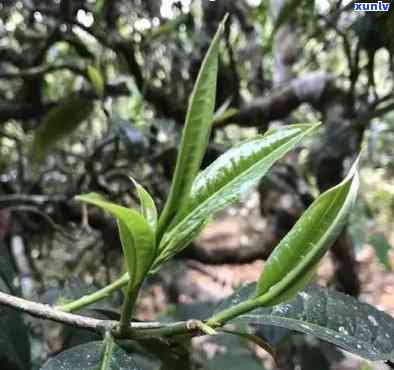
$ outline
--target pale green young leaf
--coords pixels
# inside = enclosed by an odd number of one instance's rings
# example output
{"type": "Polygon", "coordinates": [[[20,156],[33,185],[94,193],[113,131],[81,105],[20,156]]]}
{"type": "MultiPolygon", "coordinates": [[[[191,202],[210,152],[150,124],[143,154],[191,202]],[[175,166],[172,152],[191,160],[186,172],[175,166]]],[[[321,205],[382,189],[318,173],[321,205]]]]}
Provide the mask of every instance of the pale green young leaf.
{"type": "Polygon", "coordinates": [[[348,175],[341,183],[325,192],[315,200],[275,249],[267,261],[258,283],[255,296],[260,297],[266,306],[276,304],[291,297],[304,287],[313,273],[318,263],[341,232],[356,198],[359,184],[357,168],[355,163],[348,175]]]}
{"type": "Polygon", "coordinates": [[[87,69],[87,73],[90,81],[96,92],[99,97],[102,97],[104,93],[104,81],[102,75],[98,69],[96,67],[92,66],[88,66],[87,69]]]}
{"type": "Polygon", "coordinates": [[[168,230],[164,235],[159,246],[160,255],[157,262],[166,260],[188,245],[207,222],[211,215],[238,200],[241,195],[247,191],[259,181],[276,161],[280,159],[300,142],[304,137],[312,132],[318,125],[292,125],[275,130],[270,130],[266,135],[257,137],[242,143],[226,152],[198,175],[193,184],[190,195],[187,199],[182,211],[173,220],[168,230]]]}
{"type": "Polygon", "coordinates": [[[140,184],[130,177],[130,178],[134,185],[137,191],[138,196],[140,201],[141,212],[153,230],[156,230],[157,225],[158,215],[156,207],[154,201],[148,192],[140,184]]]}
{"type": "Polygon", "coordinates": [[[135,287],[139,285],[149,271],[156,254],[155,235],[151,227],[141,214],[134,210],[114,204],[105,200],[99,195],[95,193],[90,193],[76,197],[77,199],[97,206],[108,212],[117,219],[122,246],[126,261],[126,263],[130,278],[135,287]]]}
{"type": "Polygon", "coordinates": [[[189,194],[192,183],[200,168],[208,143],[213,121],[216,94],[216,90],[218,66],[218,53],[220,36],[224,27],[224,20],[220,25],[206,54],[202,64],[190,98],[184,127],[173,179],[169,194],[162,214],[159,221],[159,235],[162,235],[169,223],[189,194]]]}

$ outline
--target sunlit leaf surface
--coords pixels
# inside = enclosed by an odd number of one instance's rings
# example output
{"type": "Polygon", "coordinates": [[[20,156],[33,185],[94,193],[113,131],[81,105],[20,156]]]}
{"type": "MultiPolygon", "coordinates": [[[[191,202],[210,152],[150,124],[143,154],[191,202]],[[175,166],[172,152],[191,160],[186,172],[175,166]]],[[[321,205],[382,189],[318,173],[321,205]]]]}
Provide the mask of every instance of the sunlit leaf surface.
{"type": "Polygon", "coordinates": [[[194,179],[200,169],[201,163],[207,147],[213,121],[216,93],[216,89],[218,66],[218,56],[220,36],[224,26],[222,21],[213,39],[202,64],[190,99],[184,128],[182,133],[182,137],[174,175],[169,195],[160,219],[159,228],[159,233],[161,234],[183,203],[189,194],[194,179]]]}
{"type": "Polygon", "coordinates": [[[259,181],[277,160],[281,158],[292,149],[307,135],[313,131],[316,125],[294,125],[271,131],[266,134],[244,142],[225,153],[198,175],[194,182],[184,210],[173,221],[169,231],[164,236],[159,247],[161,251],[160,259],[165,260],[180,251],[193,239],[208,220],[211,215],[238,200],[241,195],[247,191],[259,181]]]}

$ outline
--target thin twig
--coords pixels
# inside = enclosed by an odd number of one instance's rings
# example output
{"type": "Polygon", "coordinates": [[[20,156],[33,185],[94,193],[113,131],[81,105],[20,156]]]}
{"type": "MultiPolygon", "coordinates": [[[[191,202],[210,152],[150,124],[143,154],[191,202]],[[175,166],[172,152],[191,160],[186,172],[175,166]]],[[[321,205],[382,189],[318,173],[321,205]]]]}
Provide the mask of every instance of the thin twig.
{"type": "Polygon", "coordinates": [[[66,202],[67,197],[58,195],[50,196],[38,194],[10,194],[8,195],[0,196],[0,208],[5,208],[13,206],[24,205],[28,205],[41,206],[50,203],[66,202]]]}
{"type": "Polygon", "coordinates": [[[38,215],[42,217],[49,225],[52,229],[60,234],[64,237],[72,241],[76,241],[78,239],[72,235],[65,232],[61,226],[55,223],[55,221],[49,216],[47,214],[32,206],[10,206],[12,207],[7,207],[6,209],[12,212],[19,211],[26,212],[30,212],[38,215]]]}
{"type": "MultiPolygon", "coordinates": [[[[112,320],[102,320],[84,316],[69,313],[61,311],[48,305],[31,301],[1,292],[0,293],[0,305],[7,306],[11,308],[41,319],[53,321],[72,326],[97,332],[103,334],[109,331],[115,331],[119,322],[112,320]]],[[[196,320],[189,320],[189,321],[170,323],[150,322],[130,322],[129,330],[126,337],[134,337],[159,336],[163,335],[166,336],[192,332],[200,328],[201,322],[196,320]]]]}
{"type": "Polygon", "coordinates": [[[70,64],[63,64],[59,65],[40,66],[24,70],[21,70],[13,72],[0,73],[0,79],[16,79],[20,78],[33,77],[46,74],[56,72],[65,69],[69,70],[76,74],[86,77],[86,73],[82,70],[70,64]]]}
{"type": "Polygon", "coordinates": [[[4,305],[29,314],[36,317],[61,323],[102,333],[109,329],[112,329],[116,322],[107,320],[101,320],[83,316],[68,313],[55,309],[48,305],[27,300],[1,292],[0,293],[0,305],[4,305]]]}

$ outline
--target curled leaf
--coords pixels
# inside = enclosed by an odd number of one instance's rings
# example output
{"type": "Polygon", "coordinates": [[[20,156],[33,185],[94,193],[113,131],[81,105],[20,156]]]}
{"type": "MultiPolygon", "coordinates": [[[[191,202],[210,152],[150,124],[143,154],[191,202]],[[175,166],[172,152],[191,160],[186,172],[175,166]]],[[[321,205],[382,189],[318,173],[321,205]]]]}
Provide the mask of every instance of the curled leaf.
{"type": "Polygon", "coordinates": [[[140,201],[141,209],[142,214],[153,230],[156,230],[157,225],[158,215],[156,207],[154,201],[150,195],[140,184],[130,177],[131,180],[136,188],[138,196],[140,201]]]}

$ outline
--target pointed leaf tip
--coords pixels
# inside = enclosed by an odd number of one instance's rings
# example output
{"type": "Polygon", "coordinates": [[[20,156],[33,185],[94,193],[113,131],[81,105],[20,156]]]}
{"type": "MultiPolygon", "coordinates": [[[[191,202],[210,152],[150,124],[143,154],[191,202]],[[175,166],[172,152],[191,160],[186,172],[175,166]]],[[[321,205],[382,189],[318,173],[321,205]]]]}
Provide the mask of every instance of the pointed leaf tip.
{"type": "Polygon", "coordinates": [[[169,194],[159,221],[158,234],[160,238],[164,233],[168,225],[179,210],[179,204],[182,205],[189,195],[192,183],[200,169],[202,160],[207,148],[214,118],[214,110],[216,97],[218,65],[219,42],[227,15],[220,24],[217,31],[214,36],[202,63],[191,95],[189,99],[188,107],[174,174],[169,194]]]}
{"type": "Polygon", "coordinates": [[[153,230],[156,230],[158,218],[158,214],[157,209],[155,203],[153,199],[147,190],[131,177],[129,177],[135,187],[136,188],[140,203],[141,211],[142,214],[153,230]]]}
{"type": "Polygon", "coordinates": [[[359,185],[357,166],[357,160],[343,181],[339,184],[320,195],[304,213],[294,226],[274,250],[266,262],[265,267],[259,279],[256,290],[256,297],[259,297],[263,305],[274,305],[290,298],[305,286],[313,275],[316,267],[325,253],[339,235],[355,202],[359,185]]]}

